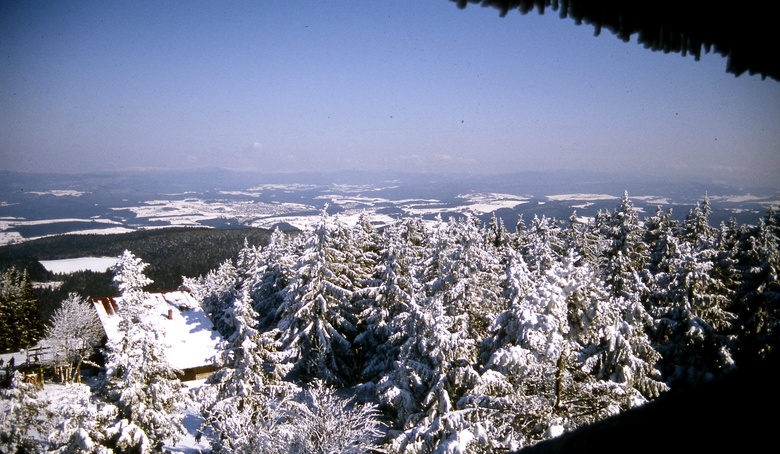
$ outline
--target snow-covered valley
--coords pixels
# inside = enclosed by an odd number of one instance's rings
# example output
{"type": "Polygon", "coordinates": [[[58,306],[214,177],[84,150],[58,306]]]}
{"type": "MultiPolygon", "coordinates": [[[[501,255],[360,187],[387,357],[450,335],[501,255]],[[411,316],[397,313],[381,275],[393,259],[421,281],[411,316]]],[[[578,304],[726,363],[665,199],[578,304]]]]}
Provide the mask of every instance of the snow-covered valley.
{"type": "Polygon", "coordinates": [[[309,175],[280,176],[256,174],[224,173],[189,175],[140,174],[123,176],[129,185],[120,189],[112,186],[114,175],[81,179],[74,177],[35,178],[29,175],[8,173],[0,190],[0,245],[60,234],[108,234],[167,227],[199,227],[220,228],[255,227],[305,230],[313,225],[324,206],[348,223],[354,222],[362,215],[379,227],[401,217],[418,217],[427,220],[472,214],[485,221],[495,214],[512,230],[520,215],[527,221],[537,215],[566,220],[575,212],[579,217],[592,218],[600,211],[610,210],[626,190],[642,215],[653,215],[659,207],[664,210],[672,209],[673,217],[683,219],[694,205],[709,196],[713,208],[712,221],[716,224],[733,216],[740,222],[754,224],[767,208],[780,205],[780,190],[764,188],[733,188],[715,184],[697,185],[687,182],[676,184],[616,178],[610,184],[588,175],[522,174],[500,178],[446,177],[431,175],[378,176],[354,175],[315,176],[309,175]]]}

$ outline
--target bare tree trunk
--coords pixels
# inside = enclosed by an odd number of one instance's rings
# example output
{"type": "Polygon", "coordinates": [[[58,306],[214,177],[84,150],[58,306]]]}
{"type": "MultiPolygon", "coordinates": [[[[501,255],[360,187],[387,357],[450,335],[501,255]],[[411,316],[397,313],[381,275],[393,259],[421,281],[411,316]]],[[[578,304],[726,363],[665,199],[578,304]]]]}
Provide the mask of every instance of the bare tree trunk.
{"type": "Polygon", "coordinates": [[[565,349],[560,355],[557,362],[557,368],[555,388],[556,399],[554,407],[556,409],[560,409],[562,403],[563,379],[565,364],[566,363],[567,349],[565,349]]]}

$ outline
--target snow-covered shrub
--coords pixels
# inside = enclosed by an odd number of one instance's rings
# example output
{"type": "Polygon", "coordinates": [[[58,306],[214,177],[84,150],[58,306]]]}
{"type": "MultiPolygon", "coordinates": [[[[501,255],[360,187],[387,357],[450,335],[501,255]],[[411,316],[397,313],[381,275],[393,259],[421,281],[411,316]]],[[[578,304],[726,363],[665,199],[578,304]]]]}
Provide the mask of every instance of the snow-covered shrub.
{"type": "Polygon", "coordinates": [[[114,443],[110,440],[109,429],[116,423],[115,418],[118,411],[115,406],[101,402],[92,395],[91,390],[87,385],[77,384],[69,384],[61,392],[63,397],[50,403],[47,408],[48,416],[53,426],[47,437],[50,451],[63,454],[67,453],[100,454],[114,452],[108,446],[114,443]]]}
{"type": "Polygon", "coordinates": [[[238,453],[253,454],[258,452],[273,454],[324,453],[365,453],[375,451],[377,441],[382,434],[375,407],[339,397],[332,388],[325,386],[320,380],[315,380],[311,387],[303,393],[296,392],[295,386],[270,386],[253,395],[229,397],[215,403],[205,415],[204,428],[209,432],[214,453],[238,453]]]}
{"type": "Polygon", "coordinates": [[[47,401],[38,398],[36,384],[26,382],[24,376],[15,370],[11,379],[11,385],[9,389],[0,389],[0,452],[14,453],[19,452],[44,452],[46,444],[43,437],[49,432],[50,423],[46,413],[47,401]]]}
{"type": "Polygon", "coordinates": [[[92,305],[87,301],[75,293],[71,293],[66,300],[62,301],[61,307],[55,311],[50,325],[46,327],[46,338],[55,350],[55,365],[61,366],[65,364],[73,366],[74,373],[78,371],[82,363],[89,358],[94,348],[98,346],[104,334],[103,328],[92,305]]]}

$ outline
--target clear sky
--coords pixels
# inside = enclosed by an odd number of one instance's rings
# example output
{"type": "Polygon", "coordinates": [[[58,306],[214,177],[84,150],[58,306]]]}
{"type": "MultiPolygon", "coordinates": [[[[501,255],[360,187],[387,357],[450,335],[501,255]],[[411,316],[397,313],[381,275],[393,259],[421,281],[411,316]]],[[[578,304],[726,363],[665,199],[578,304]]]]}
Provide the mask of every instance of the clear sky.
{"type": "Polygon", "coordinates": [[[607,31],[594,38],[592,26],[578,26],[552,12],[523,15],[514,10],[502,19],[497,10],[471,5],[463,11],[447,0],[352,1],[21,1],[0,1],[0,170],[75,172],[132,168],[182,168],[217,167],[266,171],[379,170],[498,173],[532,170],[639,172],[741,182],[759,181],[780,186],[780,82],[746,74],[737,78],[725,72],[726,60],[718,55],[704,55],[701,61],[679,55],[651,52],[635,42],[624,43],[607,31]]]}

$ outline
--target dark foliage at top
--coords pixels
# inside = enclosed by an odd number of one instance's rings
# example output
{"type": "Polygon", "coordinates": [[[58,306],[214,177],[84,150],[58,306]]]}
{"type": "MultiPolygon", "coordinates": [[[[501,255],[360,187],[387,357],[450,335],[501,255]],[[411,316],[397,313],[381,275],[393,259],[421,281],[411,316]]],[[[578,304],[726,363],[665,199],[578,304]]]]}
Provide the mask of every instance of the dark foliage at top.
{"type": "Polygon", "coordinates": [[[703,50],[707,52],[714,51],[728,58],[727,71],[736,75],[746,72],[780,80],[780,57],[778,53],[775,16],[770,13],[771,2],[754,2],[747,6],[738,7],[729,3],[712,4],[692,1],[659,0],[651,2],[631,2],[616,0],[452,0],[464,9],[469,2],[497,8],[502,16],[517,8],[523,15],[536,8],[541,14],[548,8],[559,12],[562,18],[571,17],[578,25],[584,22],[594,26],[596,36],[605,27],[621,39],[627,42],[632,34],[638,34],[638,42],[648,48],[657,51],[691,54],[698,60],[703,50]]]}
{"type": "Polygon", "coordinates": [[[40,319],[35,297],[29,276],[26,272],[12,268],[8,271],[0,272],[0,353],[15,351],[32,346],[44,335],[44,329],[40,319]]]}

